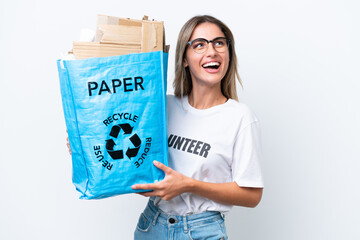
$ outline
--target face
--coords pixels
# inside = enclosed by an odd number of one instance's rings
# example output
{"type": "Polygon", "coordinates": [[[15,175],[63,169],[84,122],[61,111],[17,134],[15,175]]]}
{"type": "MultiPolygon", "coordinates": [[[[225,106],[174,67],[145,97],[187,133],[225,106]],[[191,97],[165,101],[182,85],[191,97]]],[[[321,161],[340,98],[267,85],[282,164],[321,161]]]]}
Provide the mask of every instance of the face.
{"type": "MultiPolygon", "coordinates": [[[[185,60],[184,61],[184,66],[189,68],[190,73],[192,78],[192,82],[194,87],[198,86],[219,87],[219,91],[221,88],[221,81],[225,75],[227,71],[229,64],[229,50],[222,52],[218,52],[214,49],[213,43],[209,43],[207,50],[203,53],[197,53],[189,46],[187,47],[185,60]]],[[[225,37],[224,33],[221,30],[216,24],[206,22],[199,25],[195,28],[189,41],[199,38],[203,38],[208,40],[212,40],[218,37],[225,37]]]]}

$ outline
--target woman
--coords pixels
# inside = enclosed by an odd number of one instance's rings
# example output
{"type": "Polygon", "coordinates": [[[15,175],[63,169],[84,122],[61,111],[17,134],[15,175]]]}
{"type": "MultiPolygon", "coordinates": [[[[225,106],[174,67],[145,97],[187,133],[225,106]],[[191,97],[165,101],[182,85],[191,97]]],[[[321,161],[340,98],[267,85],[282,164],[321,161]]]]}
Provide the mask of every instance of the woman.
{"type": "Polygon", "coordinates": [[[240,79],[237,72],[237,61],[235,52],[233,35],[228,27],[216,18],[207,15],[193,17],[184,25],[179,34],[176,51],[176,74],[174,82],[175,96],[168,96],[168,108],[169,168],[154,160],[154,165],[166,173],[164,180],[153,184],[142,184],[134,185],[132,189],[143,189],[152,191],[139,194],[150,198],[147,207],[141,215],[135,233],[135,239],[227,239],[223,216],[233,205],[249,207],[255,207],[260,201],[262,194],[263,183],[258,162],[259,156],[258,120],[246,105],[237,102],[235,79],[240,79]]]}

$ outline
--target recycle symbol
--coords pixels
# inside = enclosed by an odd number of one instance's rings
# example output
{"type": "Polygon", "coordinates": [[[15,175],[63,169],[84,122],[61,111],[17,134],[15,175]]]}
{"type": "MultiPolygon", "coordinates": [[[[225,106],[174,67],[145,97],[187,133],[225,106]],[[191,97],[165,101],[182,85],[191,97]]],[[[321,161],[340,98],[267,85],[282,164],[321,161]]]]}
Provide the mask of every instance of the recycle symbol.
{"type": "MultiPolygon", "coordinates": [[[[106,148],[108,153],[111,157],[113,160],[124,159],[123,150],[114,150],[114,146],[116,145],[113,139],[111,139],[114,138],[117,139],[122,128],[124,136],[125,135],[129,135],[132,133],[133,127],[132,127],[127,123],[123,124],[119,124],[113,126],[109,135],[113,137],[107,140],[106,141],[106,148]]],[[[135,157],[140,149],[141,141],[137,134],[135,133],[129,138],[134,147],[132,148],[129,147],[126,151],[127,158],[128,157],[131,161],[131,157],[135,157]]]]}

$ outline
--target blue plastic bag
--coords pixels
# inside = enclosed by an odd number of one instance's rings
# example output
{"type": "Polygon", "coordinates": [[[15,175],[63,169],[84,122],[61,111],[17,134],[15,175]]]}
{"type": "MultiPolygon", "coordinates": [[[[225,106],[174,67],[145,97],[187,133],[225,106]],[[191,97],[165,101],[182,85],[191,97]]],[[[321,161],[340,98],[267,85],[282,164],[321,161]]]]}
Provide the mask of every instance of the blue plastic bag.
{"type": "Polygon", "coordinates": [[[134,184],[153,183],[164,179],[164,173],[153,165],[153,159],[168,165],[166,113],[166,87],[168,54],[160,51],[155,52],[79,60],[57,60],[63,106],[72,154],[73,172],[73,183],[81,194],[80,199],[98,199],[126,193],[137,192],[130,188],[134,184]]]}

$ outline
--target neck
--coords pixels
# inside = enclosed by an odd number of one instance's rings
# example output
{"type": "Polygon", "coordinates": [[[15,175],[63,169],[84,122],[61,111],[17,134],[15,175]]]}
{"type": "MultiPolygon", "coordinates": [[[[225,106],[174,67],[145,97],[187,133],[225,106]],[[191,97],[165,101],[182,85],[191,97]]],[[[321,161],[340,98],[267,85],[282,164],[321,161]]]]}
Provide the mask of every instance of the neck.
{"type": "Polygon", "coordinates": [[[197,109],[205,109],[210,108],[217,105],[224,104],[227,100],[227,99],[222,93],[219,87],[215,88],[217,87],[209,89],[209,88],[204,89],[200,88],[193,88],[191,92],[188,97],[189,104],[193,107],[197,109]]]}

